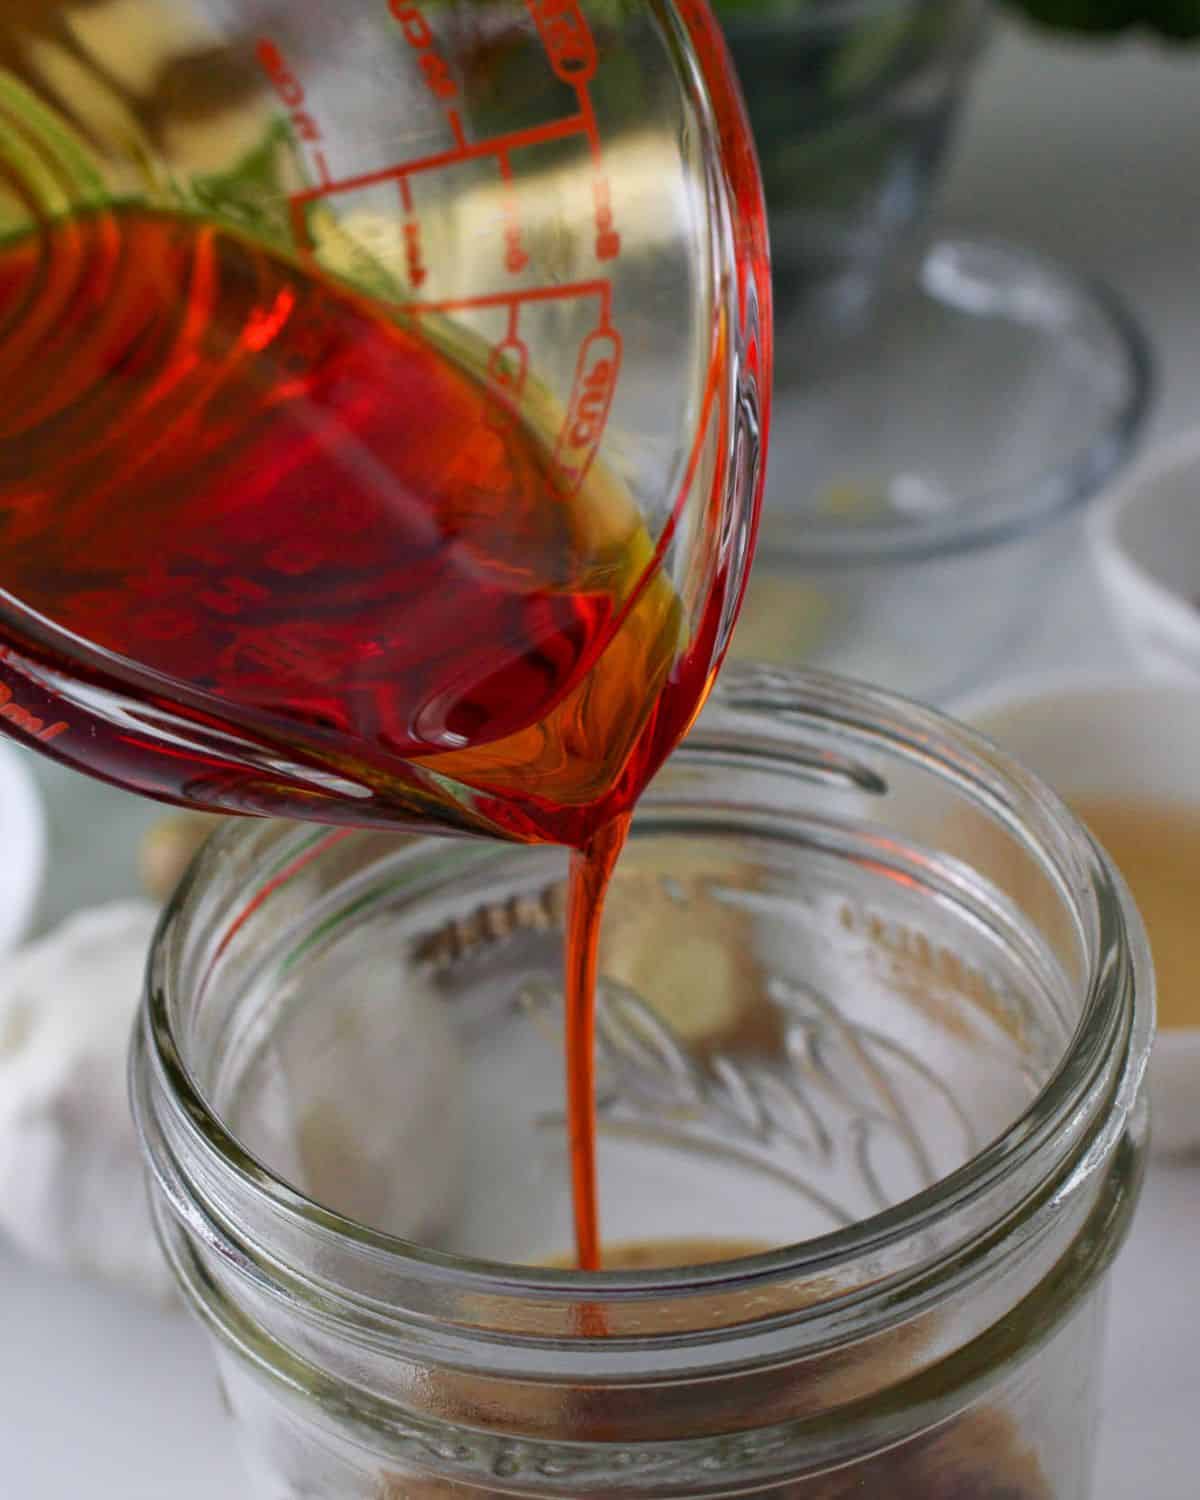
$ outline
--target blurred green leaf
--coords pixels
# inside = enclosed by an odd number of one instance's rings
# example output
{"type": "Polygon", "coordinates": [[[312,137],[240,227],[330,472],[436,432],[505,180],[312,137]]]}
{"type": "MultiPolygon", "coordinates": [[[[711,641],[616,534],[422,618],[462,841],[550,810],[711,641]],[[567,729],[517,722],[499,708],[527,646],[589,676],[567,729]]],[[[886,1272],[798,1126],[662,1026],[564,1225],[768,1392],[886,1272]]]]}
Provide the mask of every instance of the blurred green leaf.
{"type": "MultiPolygon", "coordinates": [[[[1000,0],[1004,4],[1040,26],[1062,32],[1096,36],[1111,35],[1139,29],[1176,42],[1200,40],[1200,0],[1000,0]]],[[[835,8],[837,0],[765,0],[711,0],[717,16],[743,20],[753,17],[776,18],[790,14],[798,18],[835,8]]]]}
{"type": "Polygon", "coordinates": [[[1057,31],[1099,36],[1140,29],[1173,41],[1194,41],[1200,38],[1200,0],[1007,0],[1015,9],[1040,26],[1057,31]]]}

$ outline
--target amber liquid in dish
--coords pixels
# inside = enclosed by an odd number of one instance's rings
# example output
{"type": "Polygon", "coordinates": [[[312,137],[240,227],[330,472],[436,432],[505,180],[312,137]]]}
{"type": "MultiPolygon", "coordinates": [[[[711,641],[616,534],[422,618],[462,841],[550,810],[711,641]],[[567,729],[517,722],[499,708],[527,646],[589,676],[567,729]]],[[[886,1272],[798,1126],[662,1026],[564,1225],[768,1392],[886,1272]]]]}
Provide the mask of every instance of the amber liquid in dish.
{"type": "Polygon", "coordinates": [[[1200,886],[1200,809],[1180,803],[1136,798],[1081,797],[1071,799],[1073,809],[1109,854],[1127,882],[1147,928],[1157,981],[1158,1025],[1163,1029],[1200,1027],[1200,949],[1197,942],[1197,891],[1200,886]]]}

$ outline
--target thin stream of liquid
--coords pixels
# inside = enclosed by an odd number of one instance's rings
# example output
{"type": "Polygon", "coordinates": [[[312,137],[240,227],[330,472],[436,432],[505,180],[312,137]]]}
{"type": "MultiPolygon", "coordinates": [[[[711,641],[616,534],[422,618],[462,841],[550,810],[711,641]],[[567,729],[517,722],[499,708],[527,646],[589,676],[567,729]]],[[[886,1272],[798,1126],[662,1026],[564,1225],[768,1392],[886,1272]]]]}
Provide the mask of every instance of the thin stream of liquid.
{"type": "Polygon", "coordinates": [[[627,836],[632,813],[625,813],[599,829],[584,849],[572,853],[568,902],[565,973],[565,1050],[567,1113],[578,1268],[590,1271],[599,1270],[601,1262],[596,1145],[595,1049],[594,1040],[598,949],[605,899],[614,868],[627,836]]]}

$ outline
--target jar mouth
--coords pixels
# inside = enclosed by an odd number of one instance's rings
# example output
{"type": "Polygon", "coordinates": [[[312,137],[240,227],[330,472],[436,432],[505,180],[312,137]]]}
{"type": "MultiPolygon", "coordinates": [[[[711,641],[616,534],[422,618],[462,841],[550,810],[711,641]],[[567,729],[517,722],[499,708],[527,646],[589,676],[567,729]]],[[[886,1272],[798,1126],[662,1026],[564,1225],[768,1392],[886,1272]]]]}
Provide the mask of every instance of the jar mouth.
{"type": "MultiPolygon", "coordinates": [[[[157,1094],[211,1171],[230,1178],[277,1216],[369,1258],[377,1270],[401,1283],[431,1283],[449,1295],[607,1304],[759,1289],[770,1283],[814,1281],[849,1263],[886,1262],[899,1246],[918,1246],[934,1227],[962,1218],[992,1229],[1017,1207],[1001,1188],[1025,1171],[1027,1200],[1048,1189],[1061,1196],[1080,1174],[1087,1175],[1117,1146],[1136,1103],[1152,1040],[1153,980],[1142,926],[1121,879],[1097,845],[1055,795],[974,731],[882,691],[820,674],[734,664],[728,669],[693,734],[673,758],[677,767],[790,762],[790,770],[844,784],[867,775],[864,763],[789,744],[803,725],[835,728],[847,747],[879,745],[952,783],[1033,844],[1082,928],[1087,958],[1086,997],[1076,1029],[1049,1078],[1007,1129],[965,1163],[894,1206],[811,1239],[743,1258],[670,1269],[581,1272],[474,1259],[401,1239],[335,1214],[299,1192],[248,1152],[211,1107],[186,1064],[171,1014],[171,959],[211,863],[252,835],[253,823],[223,829],[191,869],[161,917],[151,954],[144,1011],[134,1056],[134,1102],[144,1138],[148,1138],[148,1074],[155,1074],[157,1094]]],[[[307,864],[347,832],[315,829],[298,858],[307,864]]],[[[895,1295],[896,1276],[862,1282],[848,1300],[895,1295]]],[[[917,1281],[933,1264],[920,1250],[904,1262],[902,1281],[917,1281]]],[[[465,859],[487,860],[506,846],[456,844],[465,859]]],[[[789,1323],[828,1315],[828,1302],[797,1309],[789,1323]]],[[[415,840],[413,857],[448,848],[447,839],[415,840]]],[[[650,789],[641,816],[651,818],[664,798],[650,789]]],[[[296,857],[269,879],[272,886],[290,876],[296,857]]]]}

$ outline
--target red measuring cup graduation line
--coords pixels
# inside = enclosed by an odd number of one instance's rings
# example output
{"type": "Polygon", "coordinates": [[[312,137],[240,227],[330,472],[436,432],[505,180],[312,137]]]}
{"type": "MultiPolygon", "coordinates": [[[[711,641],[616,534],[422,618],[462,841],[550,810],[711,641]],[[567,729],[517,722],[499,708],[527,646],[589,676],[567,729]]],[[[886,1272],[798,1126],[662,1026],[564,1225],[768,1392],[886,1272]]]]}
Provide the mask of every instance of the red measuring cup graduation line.
{"type": "Polygon", "coordinates": [[[601,263],[615,259],[620,253],[620,236],[615,226],[611,194],[590,86],[599,61],[593,35],[575,0],[524,0],[555,76],[576,93],[575,113],[476,141],[469,140],[462,120],[460,83],[438,45],[437,35],[419,5],[409,0],[388,0],[389,10],[416,59],[426,86],[440,104],[454,139],[454,146],[361,173],[332,177],[320,141],[320,127],[298,105],[304,101],[304,87],[288,68],[279,48],[269,40],[259,42],[258,57],[291,113],[298,135],[307,145],[319,181],[290,197],[291,217],[299,245],[307,244],[307,206],[314,201],[395,181],[404,214],[410,281],[417,290],[428,275],[420,253],[420,223],[414,212],[411,178],[473,160],[493,159],[505,187],[504,265],[514,275],[529,265],[516,206],[513,153],[579,135],[585,137],[593,162],[592,188],[596,228],[595,255],[601,263]]]}
{"type": "Polygon", "coordinates": [[[598,304],[597,324],[580,343],[571,392],[552,457],[563,494],[574,494],[584,480],[601,441],[615,391],[621,363],[622,341],[611,319],[612,288],[608,280],[600,280],[442,301],[402,303],[397,309],[406,314],[470,312],[504,307],[509,311],[506,336],[492,348],[488,372],[493,387],[502,400],[519,398],[528,370],[529,352],[518,331],[521,307],[551,301],[594,297],[598,304]]]}
{"type": "MultiPolygon", "coordinates": [[[[468,137],[462,114],[463,89],[421,5],[411,0],[387,0],[388,10],[412,54],[426,88],[442,108],[454,144],[442,150],[392,163],[380,169],[336,177],[330,172],[320,125],[306,108],[305,89],[277,45],[266,38],[258,44],[258,58],[291,116],[294,133],[309,155],[317,183],[290,196],[290,215],[300,253],[312,250],[308,219],[309,205],[391,182],[396,183],[402,216],[401,231],[408,282],[416,294],[428,280],[421,221],[414,203],[413,179],[469,161],[493,160],[500,180],[504,271],[515,276],[527,270],[531,259],[524,243],[513,162],[515,152],[581,135],[591,158],[596,260],[603,263],[617,259],[621,246],[591,90],[599,59],[593,33],[576,0],[523,0],[554,76],[575,93],[576,109],[563,117],[475,141],[468,137]]],[[[612,320],[612,284],[603,276],[583,281],[489,292],[465,298],[434,300],[416,298],[396,305],[406,315],[464,313],[507,308],[507,331],[490,350],[488,374],[497,397],[510,403],[520,398],[530,367],[530,351],[520,332],[521,311],[528,306],[553,301],[596,299],[597,321],[582,337],[564,419],[552,456],[564,493],[573,493],[582,485],[603,437],[620,369],[623,342],[612,320]]]]}

